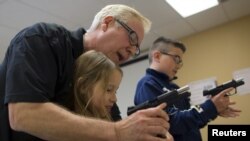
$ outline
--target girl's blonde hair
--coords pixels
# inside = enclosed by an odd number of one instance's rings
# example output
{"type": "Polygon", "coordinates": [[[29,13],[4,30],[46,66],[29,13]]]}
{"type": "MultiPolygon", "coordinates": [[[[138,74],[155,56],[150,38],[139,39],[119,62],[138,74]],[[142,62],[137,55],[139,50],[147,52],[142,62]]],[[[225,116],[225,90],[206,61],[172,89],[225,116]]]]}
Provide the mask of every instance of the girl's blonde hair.
{"type": "Polygon", "coordinates": [[[122,75],[122,71],[119,66],[118,66],[103,54],[103,53],[92,50],[85,53],[78,57],[75,64],[75,70],[73,80],[73,90],[75,102],[74,101],[75,110],[78,114],[90,117],[94,117],[108,120],[112,120],[111,117],[110,113],[107,112],[104,105],[101,106],[104,107],[100,110],[93,107],[92,103],[91,103],[93,95],[93,91],[94,87],[97,82],[101,82],[101,86],[103,91],[104,92],[98,96],[103,97],[104,97],[104,94],[107,89],[110,76],[114,70],[119,70],[122,75]]]}

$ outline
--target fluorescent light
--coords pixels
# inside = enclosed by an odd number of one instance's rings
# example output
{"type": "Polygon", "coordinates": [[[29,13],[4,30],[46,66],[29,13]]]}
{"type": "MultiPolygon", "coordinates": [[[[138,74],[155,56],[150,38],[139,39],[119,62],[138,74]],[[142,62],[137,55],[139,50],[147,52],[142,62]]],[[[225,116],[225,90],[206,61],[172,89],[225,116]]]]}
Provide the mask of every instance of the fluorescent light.
{"type": "Polygon", "coordinates": [[[166,0],[166,2],[170,4],[181,16],[186,17],[187,17],[200,12],[215,6],[218,5],[218,0],[166,0]]]}

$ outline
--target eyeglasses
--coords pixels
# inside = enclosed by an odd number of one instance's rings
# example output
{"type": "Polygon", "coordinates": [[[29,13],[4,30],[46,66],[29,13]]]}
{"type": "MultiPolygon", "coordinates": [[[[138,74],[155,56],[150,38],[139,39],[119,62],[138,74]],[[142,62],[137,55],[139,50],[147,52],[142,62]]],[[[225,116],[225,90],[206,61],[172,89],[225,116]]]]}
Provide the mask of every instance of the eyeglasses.
{"type": "Polygon", "coordinates": [[[131,46],[135,46],[136,48],[136,52],[134,56],[135,57],[136,57],[140,54],[140,50],[138,42],[138,37],[135,31],[131,29],[128,25],[121,21],[117,19],[116,20],[121,26],[127,30],[129,38],[130,44],[131,46]]]}
{"type": "Polygon", "coordinates": [[[180,56],[179,55],[175,55],[164,52],[161,52],[162,54],[167,55],[172,57],[176,64],[180,66],[181,68],[183,66],[183,62],[180,56]]]}

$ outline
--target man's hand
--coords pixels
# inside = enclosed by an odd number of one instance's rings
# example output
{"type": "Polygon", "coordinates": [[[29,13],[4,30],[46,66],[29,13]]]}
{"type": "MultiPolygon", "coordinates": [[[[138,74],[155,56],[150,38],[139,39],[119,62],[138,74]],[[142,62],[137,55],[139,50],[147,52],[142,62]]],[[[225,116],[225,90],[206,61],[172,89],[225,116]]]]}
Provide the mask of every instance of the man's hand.
{"type": "Polygon", "coordinates": [[[156,107],[137,111],[137,112],[129,116],[125,119],[115,123],[115,129],[117,136],[117,141],[166,141],[166,138],[162,138],[156,136],[159,135],[165,136],[170,126],[168,122],[169,118],[169,117],[165,111],[163,110],[166,106],[166,104],[164,103],[156,107]]]}
{"type": "Polygon", "coordinates": [[[166,141],[174,141],[174,139],[172,135],[168,132],[166,134],[166,141]]]}

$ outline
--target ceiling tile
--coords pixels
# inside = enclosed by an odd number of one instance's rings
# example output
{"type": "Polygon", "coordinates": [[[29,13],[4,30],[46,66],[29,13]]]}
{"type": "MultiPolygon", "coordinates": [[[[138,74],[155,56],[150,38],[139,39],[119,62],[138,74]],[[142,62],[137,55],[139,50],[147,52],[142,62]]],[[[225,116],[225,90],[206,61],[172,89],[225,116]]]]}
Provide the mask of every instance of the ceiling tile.
{"type": "Polygon", "coordinates": [[[25,27],[33,24],[37,22],[53,22],[61,24],[67,27],[72,28],[72,23],[70,23],[54,16],[39,10],[32,7],[27,6],[23,4],[15,2],[16,1],[9,1],[1,5],[0,10],[0,19],[1,19],[0,23],[1,23],[20,30],[21,29],[25,27]]]}
{"type": "Polygon", "coordinates": [[[229,21],[229,20],[222,9],[220,5],[215,7],[214,7],[197,14],[194,15],[186,18],[186,20],[193,28],[194,29],[198,32],[203,31],[210,28],[224,23],[229,21]]]}
{"type": "Polygon", "coordinates": [[[194,29],[192,29],[192,25],[191,27],[185,20],[180,20],[173,22],[160,27],[161,28],[155,29],[151,32],[153,32],[159,36],[165,36],[169,38],[178,39],[191,34],[195,33],[194,29]]]}
{"type": "Polygon", "coordinates": [[[101,1],[105,4],[103,5],[114,4],[121,4],[130,5],[132,8],[133,6],[134,5],[130,3],[134,1],[135,0],[99,0],[101,1]]]}
{"type": "Polygon", "coordinates": [[[96,13],[103,7],[104,3],[100,0],[72,0],[24,0],[18,0],[21,2],[27,5],[28,6],[39,9],[45,13],[49,14],[69,22],[74,23],[74,25],[81,26],[88,28],[90,25],[96,13]]]}
{"type": "Polygon", "coordinates": [[[226,2],[222,3],[222,7],[225,12],[225,13],[231,21],[232,20],[233,20],[243,16],[249,15],[250,11],[250,0],[231,0],[230,2],[228,1],[224,1],[226,2]]]}
{"type": "Polygon", "coordinates": [[[136,9],[142,13],[152,21],[152,29],[157,28],[158,28],[165,25],[166,24],[172,23],[173,21],[180,20],[181,18],[181,16],[175,12],[175,10],[163,0],[146,0],[142,2],[143,1],[138,0],[134,0],[132,4],[134,5],[136,9]]]}

